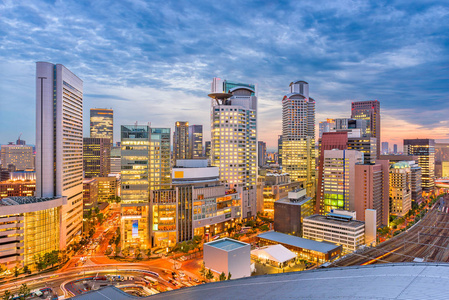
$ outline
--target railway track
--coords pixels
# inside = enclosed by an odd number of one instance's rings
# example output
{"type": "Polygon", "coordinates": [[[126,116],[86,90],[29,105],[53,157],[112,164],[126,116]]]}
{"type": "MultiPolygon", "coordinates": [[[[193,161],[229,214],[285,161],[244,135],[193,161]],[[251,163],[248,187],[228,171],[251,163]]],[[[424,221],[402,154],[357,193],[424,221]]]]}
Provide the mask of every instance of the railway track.
{"type": "Polygon", "coordinates": [[[331,264],[334,267],[346,266],[398,262],[412,262],[416,257],[428,262],[449,262],[449,215],[448,210],[449,196],[445,196],[444,201],[445,205],[441,205],[439,201],[425,216],[420,222],[406,231],[384,242],[373,248],[368,248],[349,255],[331,264]]]}

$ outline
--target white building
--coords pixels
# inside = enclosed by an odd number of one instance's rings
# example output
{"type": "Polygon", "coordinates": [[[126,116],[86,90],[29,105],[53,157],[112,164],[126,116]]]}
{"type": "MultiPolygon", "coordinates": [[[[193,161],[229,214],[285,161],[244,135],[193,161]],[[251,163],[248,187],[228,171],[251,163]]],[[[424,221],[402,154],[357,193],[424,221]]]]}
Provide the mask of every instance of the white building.
{"type": "Polygon", "coordinates": [[[215,272],[220,274],[223,272],[228,276],[229,272],[231,275],[231,279],[234,279],[251,276],[250,266],[251,262],[250,256],[251,254],[251,247],[249,244],[227,238],[222,239],[204,244],[203,256],[205,267],[215,272]]]}
{"type": "Polygon", "coordinates": [[[327,213],[334,209],[355,210],[355,164],[363,164],[363,153],[355,150],[335,150],[325,150],[324,153],[323,169],[322,186],[322,193],[324,200],[324,212],[327,213]]]}
{"type": "Polygon", "coordinates": [[[246,218],[256,215],[257,207],[256,199],[257,195],[256,187],[257,183],[257,86],[252,84],[234,83],[217,78],[213,78],[210,97],[212,98],[211,103],[211,165],[216,166],[220,168],[220,179],[225,180],[229,188],[234,188],[241,194],[242,204],[242,217],[246,218]]]}
{"type": "Polygon", "coordinates": [[[53,64],[46,62],[36,62],[36,69],[36,193],[36,197],[48,197],[63,196],[67,197],[67,203],[62,208],[62,226],[60,232],[60,248],[64,249],[82,231],[83,204],[83,81],[61,64],[53,64]]]}
{"type": "Polygon", "coordinates": [[[354,220],[352,216],[348,215],[342,215],[334,213],[330,213],[325,216],[321,215],[313,215],[303,219],[303,238],[319,241],[325,241],[334,243],[342,246],[345,253],[353,252],[362,245],[365,245],[365,223],[360,221],[354,220]]]}
{"type": "Polygon", "coordinates": [[[315,100],[309,97],[309,90],[308,83],[304,81],[290,82],[290,92],[282,98],[282,163],[283,171],[290,174],[292,181],[304,181],[309,196],[313,196],[315,192],[314,183],[315,185],[315,100]]]}

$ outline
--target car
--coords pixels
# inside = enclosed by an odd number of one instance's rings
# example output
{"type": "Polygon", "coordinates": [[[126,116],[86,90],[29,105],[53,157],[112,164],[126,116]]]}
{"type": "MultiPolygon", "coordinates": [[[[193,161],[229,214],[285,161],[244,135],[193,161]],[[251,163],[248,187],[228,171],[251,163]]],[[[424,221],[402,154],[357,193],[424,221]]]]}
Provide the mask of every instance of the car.
{"type": "Polygon", "coordinates": [[[201,282],[196,278],[194,278],[193,281],[197,283],[201,282]]]}

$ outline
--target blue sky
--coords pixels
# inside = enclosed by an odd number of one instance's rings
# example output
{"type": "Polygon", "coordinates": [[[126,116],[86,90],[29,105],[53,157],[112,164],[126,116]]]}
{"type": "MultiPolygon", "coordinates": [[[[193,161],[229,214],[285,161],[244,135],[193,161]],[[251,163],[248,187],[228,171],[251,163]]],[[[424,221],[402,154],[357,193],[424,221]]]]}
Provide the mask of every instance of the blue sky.
{"type": "Polygon", "coordinates": [[[383,140],[402,145],[402,138],[428,137],[440,139],[448,139],[449,108],[449,6],[447,1],[224,1],[144,1],[134,0],[112,1],[4,1],[0,5],[0,144],[15,141],[20,132],[27,143],[34,143],[35,113],[35,61],[46,61],[63,64],[84,80],[85,135],[88,136],[88,110],[93,107],[113,108],[115,112],[115,138],[119,138],[119,124],[150,123],[156,127],[173,127],[175,121],[188,121],[192,124],[202,124],[209,137],[209,100],[207,96],[212,77],[259,84],[259,140],[267,141],[269,147],[274,147],[281,130],[281,100],[292,80],[309,81],[311,95],[317,102],[316,113],[317,123],[327,118],[349,116],[351,101],[378,99],[381,103],[383,140]]]}

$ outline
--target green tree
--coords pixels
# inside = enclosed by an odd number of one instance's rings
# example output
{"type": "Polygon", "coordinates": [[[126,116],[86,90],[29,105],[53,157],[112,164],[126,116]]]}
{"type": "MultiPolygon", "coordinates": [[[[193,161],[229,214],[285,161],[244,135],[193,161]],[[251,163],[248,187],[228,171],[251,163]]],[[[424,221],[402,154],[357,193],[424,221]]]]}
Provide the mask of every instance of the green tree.
{"type": "Polygon", "coordinates": [[[94,208],[94,211],[96,215],[100,212],[100,210],[98,206],[94,208]]]}
{"type": "Polygon", "coordinates": [[[19,273],[18,267],[16,265],[14,268],[14,276],[17,277],[18,277],[19,273]]]}
{"type": "Polygon", "coordinates": [[[98,213],[96,217],[97,217],[98,223],[101,225],[103,223],[104,219],[104,214],[102,213],[98,213]]]}
{"type": "Polygon", "coordinates": [[[141,250],[138,246],[135,250],[135,257],[136,259],[140,259],[141,257],[141,250]]]}
{"type": "Polygon", "coordinates": [[[30,294],[30,290],[25,283],[24,284],[23,283],[19,289],[19,298],[22,299],[26,299],[26,297],[30,294]]]}
{"type": "Polygon", "coordinates": [[[210,283],[210,280],[214,278],[214,275],[210,269],[208,269],[206,273],[206,279],[209,280],[210,283]]]}
{"type": "Polygon", "coordinates": [[[150,257],[152,253],[151,249],[147,249],[146,252],[147,257],[150,257]]]}
{"type": "Polygon", "coordinates": [[[228,272],[227,280],[230,280],[231,278],[231,274],[232,273],[228,272]]]}
{"type": "Polygon", "coordinates": [[[199,272],[203,277],[205,279],[207,271],[206,270],[204,262],[201,264],[201,267],[199,272]]]}
{"type": "Polygon", "coordinates": [[[5,290],[4,294],[2,298],[2,300],[10,300],[14,297],[13,296],[9,290],[5,290]]]}
{"type": "Polygon", "coordinates": [[[219,277],[220,282],[221,281],[225,281],[226,279],[226,274],[223,272],[222,272],[219,277]]]}
{"type": "Polygon", "coordinates": [[[23,269],[23,272],[26,274],[31,274],[31,271],[27,265],[25,265],[23,269]]]}

